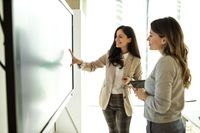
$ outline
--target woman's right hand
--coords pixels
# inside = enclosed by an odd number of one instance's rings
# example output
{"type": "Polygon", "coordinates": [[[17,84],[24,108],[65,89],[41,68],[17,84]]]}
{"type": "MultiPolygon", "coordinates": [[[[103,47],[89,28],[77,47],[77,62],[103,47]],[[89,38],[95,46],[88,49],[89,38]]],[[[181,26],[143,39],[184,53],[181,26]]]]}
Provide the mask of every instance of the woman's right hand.
{"type": "Polygon", "coordinates": [[[77,58],[74,56],[72,51],[70,50],[72,49],[69,49],[70,55],[71,53],[72,61],[72,62],[70,66],[72,66],[74,64],[82,64],[82,61],[77,58]]]}
{"type": "Polygon", "coordinates": [[[131,79],[131,78],[127,76],[128,77],[124,77],[123,76],[122,81],[124,85],[128,85],[130,83],[131,79]]]}

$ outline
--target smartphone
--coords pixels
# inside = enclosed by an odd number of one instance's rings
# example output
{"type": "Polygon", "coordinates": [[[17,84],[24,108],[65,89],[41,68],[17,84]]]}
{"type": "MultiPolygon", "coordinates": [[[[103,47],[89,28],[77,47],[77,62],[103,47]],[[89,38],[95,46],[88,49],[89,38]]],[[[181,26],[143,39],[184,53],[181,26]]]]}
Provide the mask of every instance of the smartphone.
{"type": "Polygon", "coordinates": [[[135,88],[144,88],[144,86],[145,80],[136,80],[134,81],[130,81],[131,85],[135,88]]]}

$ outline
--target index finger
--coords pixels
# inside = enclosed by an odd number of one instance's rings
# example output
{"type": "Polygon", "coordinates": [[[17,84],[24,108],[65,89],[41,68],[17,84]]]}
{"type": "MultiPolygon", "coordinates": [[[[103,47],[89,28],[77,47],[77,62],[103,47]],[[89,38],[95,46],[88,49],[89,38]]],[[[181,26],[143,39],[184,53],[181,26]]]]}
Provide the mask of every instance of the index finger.
{"type": "Polygon", "coordinates": [[[68,49],[72,57],[74,57],[73,53],[72,53],[71,49],[68,49]]]}

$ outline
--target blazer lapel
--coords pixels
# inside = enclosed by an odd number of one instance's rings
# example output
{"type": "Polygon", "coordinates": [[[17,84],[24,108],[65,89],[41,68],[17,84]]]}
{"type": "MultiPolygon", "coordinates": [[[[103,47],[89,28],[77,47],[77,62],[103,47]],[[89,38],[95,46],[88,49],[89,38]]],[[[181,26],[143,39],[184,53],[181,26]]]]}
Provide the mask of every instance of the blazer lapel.
{"type": "Polygon", "coordinates": [[[129,54],[125,62],[124,71],[124,76],[129,76],[130,74],[129,75],[130,69],[132,64],[133,56],[132,56],[129,54]]]}

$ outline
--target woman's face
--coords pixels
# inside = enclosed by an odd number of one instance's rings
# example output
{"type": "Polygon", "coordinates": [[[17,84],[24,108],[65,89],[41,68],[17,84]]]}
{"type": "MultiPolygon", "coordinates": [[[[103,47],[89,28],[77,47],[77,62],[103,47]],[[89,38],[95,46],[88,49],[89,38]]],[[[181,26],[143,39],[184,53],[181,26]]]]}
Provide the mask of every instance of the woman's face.
{"type": "Polygon", "coordinates": [[[116,39],[115,37],[116,46],[117,48],[126,49],[127,49],[128,45],[131,41],[131,38],[128,38],[124,32],[120,29],[116,32],[116,39]]]}
{"type": "Polygon", "coordinates": [[[150,33],[150,34],[147,39],[149,42],[150,50],[160,50],[161,51],[165,43],[165,38],[164,37],[160,37],[158,34],[151,30],[150,33]]]}

